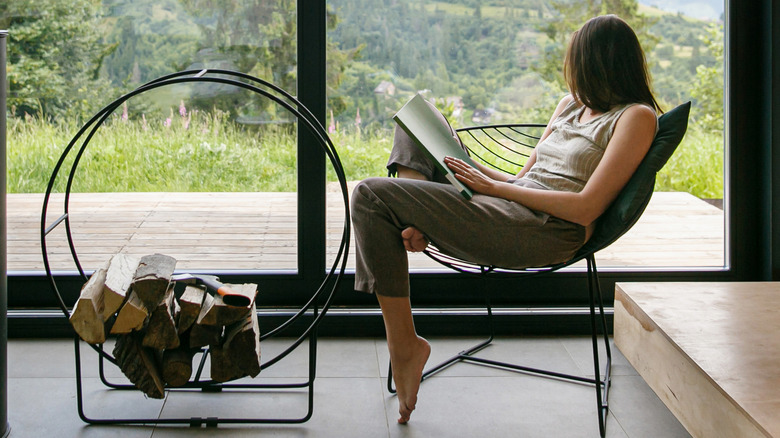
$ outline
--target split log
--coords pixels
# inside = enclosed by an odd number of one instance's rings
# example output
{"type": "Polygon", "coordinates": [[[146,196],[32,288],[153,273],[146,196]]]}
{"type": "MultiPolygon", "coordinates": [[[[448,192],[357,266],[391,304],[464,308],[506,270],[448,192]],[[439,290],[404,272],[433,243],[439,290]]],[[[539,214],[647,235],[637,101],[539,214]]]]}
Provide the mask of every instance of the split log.
{"type": "Polygon", "coordinates": [[[219,295],[214,295],[212,301],[204,302],[201,312],[198,318],[197,323],[202,325],[225,326],[244,320],[251,311],[255,308],[254,301],[257,291],[257,284],[245,284],[239,285],[231,284],[226,286],[230,287],[235,292],[244,295],[250,298],[250,305],[245,307],[227,306],[219,295]]]}
{"type": "Polygon", "coordinates": [[[160,399],[164,398],[164,386],[158,364],[155,358],[155,352],[142,346],[140,340],[140,334],[136,333],[129,334],[120,334],[117,338],[113,353],[118,365],[127,378],[139,389],[145,393],[148,397],[160,399]]]}
{"type": "Polygon", "coordinates": [[[162,376],[164,381],[171,387],[178,387],[183,386],[189,382],[193,370],[192,363],[195,351],[184,344],[178,348],[165,350],[163,353],[162,366],[162,376]]]}
{"type": "Polygon", "coordinates": [[[129,289],[140,260],[137,257],[126,254],[116,254],[110,260],[108,266],[103,291],[106,317],[112,315],[117,312],[125,301],[129,289]]]}
{"type": "Polygon", "coordinates": [[[144,304],[149,309],[155,309],[165,297],[171,278],[175,269],[176,259],[166,255],[161,254],[145,255],[140,260],[134,276],[132,287],[144,304]]]}
{"type": "Polygon", "coordinates": [[[78,300],[73,309],[69,319],[74,329],[85,342],[92,344],[100,344],[106,341],[105,319],[109,319],[104,316],[104,310],[103,287],[106,277],[106,270],[103,267],[94,273],[85,284],[82,289],[78,300]]]}
{"type": "Polygon", "coordinates": [[[148,310],[135,292],[131,289],[129,296],[119,312],[115,321],[111,329],[111,334],[129,333],[134,330],[142,330],[148,317],[148,310]]]}
{"type": "Polygon", "coordinates": [[[259,374],[261,365],[260,356],[260,331],[257,316],[255,312],[251,312],[247,316],[245,320],[238,322],[226,328],[223,349],[233,365],[247,375],[254,377],[259,374]]]}
{"type": "Polygon", "coordinates": [[[223,327],[221,326],[211,326],[201,325],[196,323],[192,325],[189,334],[189,346],[192,348],[196,348],[219,345],[221,342],[223,327]]]}
{"type": "Polygon", "coordinates": [[[145,328],[145,335],[143,339],[143,346],[161,350],[177,348],[180,344],[175,319],[178,309],[178,305],[175,299],[173,285],[171,285],[160,304],[154,309],[145,328]]]}
{"type": "Polygon", "coordinates": [[[209,351],[210,352],[211,362],[210,373],[211,379],[217,382],[225,382],[237,379],[248,375],[247,373],[239,369],[232,361],[227,351],[221,346],[212,346],[209,351]]]}
{"type": "Polygon", "coordinates": [[[177,328],[178,333],[181,334],[187,331],[195,322],[198,318],[206,295],[207,295],[205,289],[197,286],[188,285],[179,299],[180,310],[177,328]]]}

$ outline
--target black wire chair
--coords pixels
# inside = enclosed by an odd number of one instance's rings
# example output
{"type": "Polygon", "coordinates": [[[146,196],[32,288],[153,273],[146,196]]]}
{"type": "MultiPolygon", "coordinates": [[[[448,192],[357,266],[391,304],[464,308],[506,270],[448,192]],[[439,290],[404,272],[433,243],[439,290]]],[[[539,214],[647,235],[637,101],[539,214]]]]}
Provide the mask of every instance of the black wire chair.
{"type": "MultiPolygon", "coordinates": [[[[426,255],[444,266],[462,273],[483,276],[536,276],[550,274],[584,260],[586,261],[590,312],[590,327],[592,342],[594,377],[572,375],[477,357],[475,354],[490,345],[494,339],[493,311],[488,286],[484,287],[489,336],[486,340],[462,351],[425,371],[422,378],[424,380],[458,362],[467,362],[569,381],[576,383],[593,385],[595,388],[600,435],[605,436],[612,360],[607,323],[595,259],[595,253],[609,246],[630,229],[643,213],[652,196],[656,174],[664,165],[680,143],[686,131],[691,103],[687,102],[660,116],[658,132],[647,154],[632,177],[616,199],[599,219],[593,235],[571,260],[556,265],[520,270],[482,265],[445,254],[432,244],[425,250],[426,255]],[[603,374],[600,367],[599,336],[603,341],[606,357],[603,374]]],[[[546,125],[537,124],[505,124],[463,128],[458,130],[459,136],[473,158],[489,166],[514,174],[524,165],[546,125]]],[[[388,390],[393,394],[392,370],[390,366],[387,383],[388,390]]]]}
{"type": "MultiPolygon", "coordinates": [[[[74,337],[75,351],[78,413],[83,422],[91,424],[185,424],[195,427],[215,427],[219,424],[276,423],[303,423],[311,418],[313,411],[316,358],[317,328],[330,306],[346,266],[351,228],[346,179],[338,154],[325,129],[308,109],[289,93],[266,81],[239,72],[215,69],[204,69],[178,72],[149,82],[111,102],[96,114],[78,131],[62,153],[52,172],[43,201],[40,234],[44,266],[53,292],[63,314],[68,319],[70,312],[58,288],[58,279],[52,268],[47,242],[51,232],[63,224],[72,259],[83,281],[87,281],[88,277],[79,260],[72,232],[70,198],[73,182],[81,160],[93,136],[112,113],[130,99],[143,93],[176,84],[209,83],[237,87],[269,100],[293,116],[311,135],[327,156],[337,176],[341,192],[345,218],[339,247],[332,264],[319,287],[290,317],[260,336],[261,341],[284,334],[293,339],[285,349],[261,364],[261,370],[266,369],[285,358],[303,343],[308,340],[308,378],[302,382],[268,384],[254,383],[218,382],[201,377],[209,350],[205,348],[201,350],[201,361],[193,377],[187,384],[165,391],[187,391],[220,392],[224,389],[267,391],[273,394],[283,390],[307,389],[308,408],[302,416],[278,418],[226,418],[212,417],[160,418],[91,418],[85,413],[79,336],[74,337]],[[53,194],[60,178],[66,179],[61,213],[51,224],[47,223],[53,194]],[[72,159],[69,170],[65,163],[72,159]],[[287,330],[294,326],[296,331],[287,330]]],[[[106,363],[117,365],[116,359],[104,350],[103,344],[89,345],[98,354],[100,379],[106,387],[117,390],[138,390],[134,385],[109,382],[105,372],[106,363]]]]}

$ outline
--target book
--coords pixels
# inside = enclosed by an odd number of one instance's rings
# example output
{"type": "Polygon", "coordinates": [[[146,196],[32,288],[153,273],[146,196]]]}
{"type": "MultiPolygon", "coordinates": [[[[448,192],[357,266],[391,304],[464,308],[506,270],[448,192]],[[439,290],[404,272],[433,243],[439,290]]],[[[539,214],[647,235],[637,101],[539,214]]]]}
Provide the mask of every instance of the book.
{"type": "Polygon", "coordinates": [[[461,159],[473,167],[477,167],[467,153],[453,136],[449,128],[442,123],[435,110],[420,94],[416,94],[394,115],[393,119],[414,141],[416,145],[424,151],[446,178],[467,200],[473,196],[472,190],[456,178],[454,173],[444,162],[444,157],[449,156],[461,159]]]}

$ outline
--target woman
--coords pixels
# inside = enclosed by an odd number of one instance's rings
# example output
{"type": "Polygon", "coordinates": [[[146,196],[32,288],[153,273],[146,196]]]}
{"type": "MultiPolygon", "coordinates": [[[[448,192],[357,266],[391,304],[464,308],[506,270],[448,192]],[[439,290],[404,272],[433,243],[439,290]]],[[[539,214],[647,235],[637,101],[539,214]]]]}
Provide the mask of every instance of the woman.
{"type": "Polygon", "coordinates": [[[468,201],[449,183],[442,183],[434,168],[399,129],[387,168],[400,178],[368,178],[355,188],[352,199],[352,217],[355,229],[356,259],[355,290],[376,294],[382,311],[399,404],[399,423],[406,423],[415,408],[422,372],[431,350],[428,342],[416,334],[410,306],[407,251],[417,252],[426,248],[430,239],[442,252],[475,262],[511,268],[542,266],[567,260],[590,238],[596,221],[628,181],[645,155],[656,133],[658,104],[652,94],[644,54],[633,30],[621,18],[611,15],[592,18],[572,35],[562,69],[571,94],[560,101],[534,152],[518,175],[511,176],[481,165],[477,170],[460,160],[449,157],[444,161],[476,195],[468,201]]]}

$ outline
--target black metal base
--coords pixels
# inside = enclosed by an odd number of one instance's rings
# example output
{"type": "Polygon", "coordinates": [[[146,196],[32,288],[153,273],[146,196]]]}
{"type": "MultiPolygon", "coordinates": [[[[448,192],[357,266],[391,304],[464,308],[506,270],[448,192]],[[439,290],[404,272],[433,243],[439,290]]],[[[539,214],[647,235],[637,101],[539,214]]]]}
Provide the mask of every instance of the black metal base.
{"type": "MultiPolygon", "coordinates": [[[[203,427],[214,428],[221,424],[298,424],[307,422],[312,417],[314,406],[314,383],[316,368],[316,334],[308,337],[310,354],[308,377],[306,381],[294,383],[268,384],[250,384],[224,383],[201,379],[204,367],[209,353],[208,349],[201,350],[202,356],[194,378],[184,386],[173,388],[166,388],[166,391],[190,391],[198,389],[204,392],[223,392],[223,390],[242,390],[273,391],[277,393],[281,390],[306,389],[308,402],[305,413],[299,417],[269,418],[227,418],[213,417],[149,418],[96,418],[88,416],[85,411],[82,382],[80,339],[76,336],[74,340],[76,365],[77,404],[79,417],[87,424],[97,425],[186,425],[197,428],[203,427]]],[[[102,382],[108,389],[138,391],[137,387],[131,384],[119,384],[110,382],[105,374],[105,355],[102,350],[102,346],[98,346],[99,356],[99,375],[102,382]]]]}
{"type": "MultiPolygon", "coordinates": [[[[608,412],[608,395],[611,379],[611,351],[602,296],[599,284],[594,255],[587,257],[590,306],[591,335],[595,378],[567,374],[498,361],[485,359],[474,356],[493,342],[495,334],[493,320],[493,314],[489,291],[485,291],[487,318],[490,333],[488,339],[477,344],[424,371],[421,382],[437,373],[451,366],[461,362],[468,362],[478,365],[504,369],[509,371],[534,375],[567,381],[574,383],[593,385],[595,389],[600,436],[604,437],[606,433],[606,419],[608,412]],[[606,353],[605,370],[601,373],[598,347],[600,330],[606,353]],[[595,310],[598,304],[598,312],[595,310]]],[[[387,383],[387,390],[392,393],[396,392],[393,386],[392,364],[389,364],[387,383]]]]}

